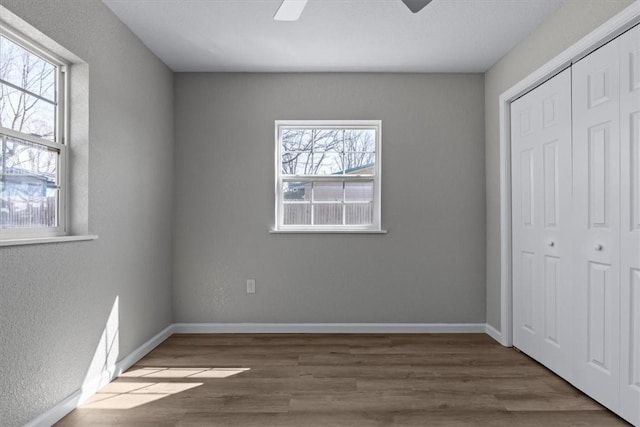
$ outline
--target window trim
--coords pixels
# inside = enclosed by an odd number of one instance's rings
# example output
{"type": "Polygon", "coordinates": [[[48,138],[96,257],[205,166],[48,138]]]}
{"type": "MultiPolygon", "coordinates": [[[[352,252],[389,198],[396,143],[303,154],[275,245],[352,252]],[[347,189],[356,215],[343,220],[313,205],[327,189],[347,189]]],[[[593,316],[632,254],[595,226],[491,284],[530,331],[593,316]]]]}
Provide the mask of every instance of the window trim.
{"type": "Polygon", "coordinates": [[[16,242],[17,240],[28,239],[52,238],[64,236],[68,236],[69,232],[68,209],[68,190],[69,186],[68,173],[68,155],[69,103],[69,73],[70,63],[16,30],[0,22],[0,35],[56,67],[56,135],[55,142],[0,126],[0,134],[16,138],[58,151],[57,182],[58,188],[57,227],[16,228],[0,228],[0,242],[16,242]]]}
{"type": "Polygon", "coordinates": [[[381,227],[381,196],[382,120],[275,120],[275,217],[274,226],[271,231],[275,233],[386,233],[381,227]],[[282,127],[294,127],[304,129],[372,129],[376,131],[375,146],[375,173],[371,175],[344,175],[340,177],[328,175],[282,175],[281,166],[282,146],[280,136],[282,127]],[[293,225],[283,224],[283,202],[282,193],[284,180],[292,178],[307,181],[331,181],[340,180],[345,182],[350,181],[373,180],[373,219],[372,224],[366,225],[293,225]]]}

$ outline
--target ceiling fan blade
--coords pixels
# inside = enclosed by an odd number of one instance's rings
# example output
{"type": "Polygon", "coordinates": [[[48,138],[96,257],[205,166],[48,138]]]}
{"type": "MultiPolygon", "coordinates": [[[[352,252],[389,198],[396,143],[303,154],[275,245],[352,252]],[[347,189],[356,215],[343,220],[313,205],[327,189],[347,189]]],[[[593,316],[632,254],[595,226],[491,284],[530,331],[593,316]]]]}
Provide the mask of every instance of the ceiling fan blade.
{"type": "Polygon", "coordinates": [[[297,21],[300,17],[302,12],[306,6],[307,0],[283,0],[278,10],[274,16],[274,20],[279,21],[297,21]]]}
{"type": "Polygon", "coordinates": [[[414,14],[418,12],[428,5],[432,0],[402,0],[402,1],[414,14]]]}

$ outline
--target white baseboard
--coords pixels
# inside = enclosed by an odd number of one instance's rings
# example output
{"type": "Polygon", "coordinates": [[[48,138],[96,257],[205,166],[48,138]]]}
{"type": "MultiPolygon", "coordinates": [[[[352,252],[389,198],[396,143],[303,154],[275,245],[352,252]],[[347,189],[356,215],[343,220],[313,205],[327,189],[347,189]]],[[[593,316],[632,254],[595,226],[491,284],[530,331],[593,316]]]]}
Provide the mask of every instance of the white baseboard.
{"type": "Polygon", "coordinates": [[[119,375],[128,369],[141,359],[165,340],[173,334],[173,325],[170,325],[114,365],[107,367],[98,375],[85,381],[81,387],[55,406],[26,424],[25,427],[50,427],[79,406],[119,375]]]}
{"type": "Polygon", "coordinates": [[[117,363],[103,370],[100,375],[85,381],[80,389],[76,391],[52,408],[26,424],[25,427],[50,427],[79,406],[116,377],[128,369],[174,333],[382,333],[486,333],[501,343],[501,334],[488,324],[480,323],[461,324],[431,323],[309,323],[302,324],[284,323],[176,323],[167,327],[117,363]]]}
{"type": "Polygon", "coordinates": [[[136,363],[173,334],[174,325],[172,323],[163,330],[143,344],[140,347],[117,363],[115,373],[114,371],[114,376],[118,376],[136,363]]]}
{"type": "Polygon", "coordinates": [[[173,333],[180,333],[486,333],[486,324],[452,324],[436,323],[432,324],[412,323],[294,323],[175,323],[173,333]]]}
{"type": "Polygon", "coordinates": [[[76,390],[76,391],[49,410],[27,423],[24,427],[50,427],[79,406],[80,402],[81,390],[76,390]]]}
{"type": "Polygon", "coordinates": [[[504,342],[502,333],[489,324],[487,323],[485,326],[485,333],[502,345],[505,346],[509,346],[504,342]]]}

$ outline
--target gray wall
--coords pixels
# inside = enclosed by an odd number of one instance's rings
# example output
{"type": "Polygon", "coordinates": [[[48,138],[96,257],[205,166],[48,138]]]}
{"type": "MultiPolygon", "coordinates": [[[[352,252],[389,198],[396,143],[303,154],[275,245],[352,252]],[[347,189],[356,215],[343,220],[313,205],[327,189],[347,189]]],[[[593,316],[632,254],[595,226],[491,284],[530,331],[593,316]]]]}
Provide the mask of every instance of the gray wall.
{"type": "Polygon", "coordinates": [[[89,133],[89,231],[100,236],[99,241],[0,248],[0,412],[0,425],[20,425],[52,407],[80,387],[95,356],[104,351],[97,347],[114,302],[118,297],[119,347],[117,359],[127,355],[172,322],[171,289],[172,265],[173,99],[173,74],[98,0],[2,0],[1,4],[86,61],[90,68],[89,133]]]}
{"type": "Polygon", "coordinates": [[[485,322],[485,288],[484,93],[482,75],[339,74],[175,74],[176,208],[174,259],[174,319],[179,322],[485,322]],[[268,234],[274,219],[274,123],[275,119],[381,119],[383,123],[382,146],[382,216],[387,235],[352,235],[268,234]],[[258,291],[253,295],[246,294],[245,281],[255,277],[258,291]]]}
{"type": "Polygon", "coordinates": [[[518,82],[570,46],[631,3],[633,0],[569,0],[536,31],[506,55],[485,74],[485,125],[486,163],[487,221],[486,225],[487,235],[487,322],[499,330],[501,325],[500,301],[501,297],[500,286],[500,175],[499,122],[498,100],[500,95],[518,82]]]}

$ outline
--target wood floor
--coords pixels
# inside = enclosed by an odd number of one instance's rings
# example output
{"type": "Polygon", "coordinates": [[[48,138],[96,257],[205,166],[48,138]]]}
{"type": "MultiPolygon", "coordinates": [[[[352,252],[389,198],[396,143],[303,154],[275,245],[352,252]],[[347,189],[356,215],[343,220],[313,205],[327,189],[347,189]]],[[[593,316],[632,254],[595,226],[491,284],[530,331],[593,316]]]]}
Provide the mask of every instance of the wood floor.
{"type": "Polygon", "coordinates": [[[221,335],[174,335],[86,403],[62,420],[60,426],[325,426],[383,426],[404,425],[429,426],[618,426],[626,423],[523,354],[501,346],[484,334],[448,334],[322,335],[225,334],[221,335]]]}

